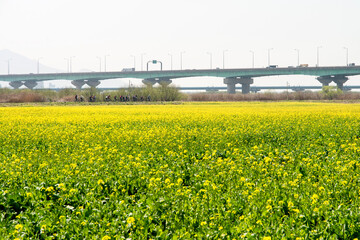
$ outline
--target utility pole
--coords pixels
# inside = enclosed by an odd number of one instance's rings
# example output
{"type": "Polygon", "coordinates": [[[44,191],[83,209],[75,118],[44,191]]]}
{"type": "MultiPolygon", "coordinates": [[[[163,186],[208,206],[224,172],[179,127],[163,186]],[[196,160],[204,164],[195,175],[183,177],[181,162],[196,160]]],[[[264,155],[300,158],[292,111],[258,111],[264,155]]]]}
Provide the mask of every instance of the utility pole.
{"type": "Polygon", "coordinates": [[[110,55],[105,55],[104,58],[104,72],[108,71],[107,70],[106,68],[107,66],[107,61],[106,61],[108,56],[110,55]]]}

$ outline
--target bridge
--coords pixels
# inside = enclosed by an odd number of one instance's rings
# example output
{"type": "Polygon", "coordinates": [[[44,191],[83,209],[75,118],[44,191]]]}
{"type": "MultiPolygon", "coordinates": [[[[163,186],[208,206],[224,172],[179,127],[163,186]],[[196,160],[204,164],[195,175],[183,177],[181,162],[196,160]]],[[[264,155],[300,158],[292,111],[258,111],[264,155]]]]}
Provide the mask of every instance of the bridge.
{"type": "Polygon", "coordinates": [[[250,92],[250,85],[254,82],[253,78],[266,76],[287,75],[302,75],[315,76],[318,81],[324,86],[328,86],[331,82],[335,82],[340,89],[343,89],[343,84],[347,81],[349,76],[360,75],[360,66],[335,66],[333,67],[299,67],[277,68],[261,68],[227,69],[180,70],[162,71],[132,71],[128,72],[124,71],[112,72],[87,72],[65,73],[20,74],[16,74],[0,75],[0,81],[4,81],[9,82],[10,86],[16,89],[24,85],[32,90],[40,81],[59,80],[71,80],[73,85],[80,89],[86,84],[92,87],[97,87],[101,80],[128,78],[142,79],[143,83],[148,86],[152,86],[157,83],[161,85],[171,85],[172,79],[194,77],[202,77],[206,76],[223,78],[228,93],[235,93],[236,84],[241,84],[242,93],[246,94],[250,92]]]}

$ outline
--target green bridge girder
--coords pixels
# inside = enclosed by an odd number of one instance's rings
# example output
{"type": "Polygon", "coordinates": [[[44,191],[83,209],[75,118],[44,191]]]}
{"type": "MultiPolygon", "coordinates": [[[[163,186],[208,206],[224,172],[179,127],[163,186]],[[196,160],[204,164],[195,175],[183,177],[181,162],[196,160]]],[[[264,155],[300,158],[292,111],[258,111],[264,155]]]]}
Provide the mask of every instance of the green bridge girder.
{"type": "Polygon", "coordinates": [[[305,67],[283,68],[257,68],[235,69],[229,69],[195,70],[154,71],[112,72],[87,72],[65,73],[53,73],[31,74],[18,74],[0,75],[0,81],[12,82],[21,81],[38,81],[61,80],[102,80],[122,78],[153,79],[169,79],[193,77],[201,77],[205,76],[212,77],[228,78],[239,77],[249,78],[269,76],[280,75],[297,75],[322,76],[347,76],[360,75],[360,66],[352,66],[350,67],[305,67]]]}

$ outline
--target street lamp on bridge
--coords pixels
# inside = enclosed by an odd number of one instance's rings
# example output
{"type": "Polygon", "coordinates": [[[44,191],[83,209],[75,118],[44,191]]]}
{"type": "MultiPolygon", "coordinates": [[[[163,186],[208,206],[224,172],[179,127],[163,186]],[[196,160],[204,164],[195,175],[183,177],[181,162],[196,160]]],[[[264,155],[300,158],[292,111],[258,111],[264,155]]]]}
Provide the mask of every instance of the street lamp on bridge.
{"type": "Polygon", "coordinates": [[[210,69],[212,69],[212,53],[211,52],[207,52],[207,53],[210,57],[210,69]]]}
{"type": "Polygon", "coordinates": [[[107,61],[106,61],[108,56],[111,56],[109,55],[104,55],[104,72],[108,71],[107,70],[106,68],[107,66],[107,61]]]}
{"type": "Polygon", "coordinates": [[[223,69],[225,69],[225,52],[229,51],[227,50],[223,50],[223,69]]]}
{"type": "Polygon", "coordinates": [[[70,58],[69,56],[70,68],[70,72],[72,72],[72,58],[75,58],[75,56],[71,56],[70,58]]]}
{"type": "Polygon", "coordinates": [[[252,68],[254,68],[254,51],[250,50],[250,51],[252,54],[252,68]]]}
{"type": "Polygon", "coordinates": [[[346,66],[348,66],[348,48],[347,47],[343,47],[344,50],[346,50],[346,66]]]}
{"type": "Polygon", "coordinates": [[[182,57],[185,52],[186,51],[182,51],[181,53],[180,51],[180,68],[182,71],[182,57]]]}
{"type": "Polygon", "coordinates": [[[323,47],[322,46],[318,46],[317,49],[317,65],[315,66],[319,67],[319,49],[323,47]]]}
{"type": "Polygon", "coordinates": [[[37,72],[39,75],[39,71],[40,59],[41,59],[43,58],[41,57],[37,59],[37,72]]]}
{"type": "Polygon", "coordinates": [[[173,55],[169,53],[167,54],[170,56],[171,66],[171,70],[173,70],[173,55]]]}
{"type": "Polygon", "coordinates": [[[297,51],[297,66],[301,65],[299,63],[299,55],[300,57],[299,53],[299,49],[295,49],[293,50],[297,51]]]}
{"type": "Polygon", "coordinates": [[[133,61],[134,69],[136,69],[136,57],[133,55],[131,55],[129,56],[133,58],[133,61]]]}

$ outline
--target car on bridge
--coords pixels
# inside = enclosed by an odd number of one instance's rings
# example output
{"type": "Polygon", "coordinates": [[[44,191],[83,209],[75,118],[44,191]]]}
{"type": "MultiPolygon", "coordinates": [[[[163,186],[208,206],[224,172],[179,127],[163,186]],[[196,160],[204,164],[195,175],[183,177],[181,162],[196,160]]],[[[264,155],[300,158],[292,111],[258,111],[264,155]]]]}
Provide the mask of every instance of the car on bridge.
{"type": "Polygon", "coordinates": [[[267,67],[265,68],[273,68],[271,69],[276,68],[277,68],[278,65],[270,65],[267,67]]]}
{"type": "Polygon", "coordinates": [[[299,68],[304,67],[308,67],[310,65],[308,64],[301,64],[297,67],[301,67],[299,68]]]}

